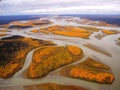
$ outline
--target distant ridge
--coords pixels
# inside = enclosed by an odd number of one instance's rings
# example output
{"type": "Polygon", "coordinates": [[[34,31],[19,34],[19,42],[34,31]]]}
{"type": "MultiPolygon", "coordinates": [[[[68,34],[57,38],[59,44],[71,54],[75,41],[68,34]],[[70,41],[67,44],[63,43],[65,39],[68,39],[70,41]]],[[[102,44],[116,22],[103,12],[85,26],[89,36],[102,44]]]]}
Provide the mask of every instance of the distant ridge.
{"type": "MultiPolygon", "coordinates": [[[[111,15],[107,14],[103,15],[99,14],[58,14],[58,16],[71,16],[76,17],[87,18],[91,20],[99,21],[103,21],[108,23],[111,24],[115,24],[120,26],[120,15],[116,15],[112,14],[114,15],[110,14],[111,15]]],[[[40,19],[38,18],[49,16],[53,16],[50,14],[42,14],[38,15],[12,15],[8,16],[10,15],[4,16],[0,16],[0,25],[7,24],[10,22],[14,21],[29,20],[40,19]]]]}

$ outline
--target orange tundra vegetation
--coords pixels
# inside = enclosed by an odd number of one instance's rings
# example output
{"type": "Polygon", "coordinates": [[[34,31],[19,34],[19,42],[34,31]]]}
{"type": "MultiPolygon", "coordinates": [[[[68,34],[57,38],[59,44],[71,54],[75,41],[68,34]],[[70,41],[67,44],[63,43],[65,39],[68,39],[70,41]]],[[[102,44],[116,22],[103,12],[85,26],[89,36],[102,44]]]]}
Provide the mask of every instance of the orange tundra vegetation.
{"type": "Polygon", "coordinates": [[[70,75],[75,78],[79,78],[88,80],[93,81],[95,81],[101,83],[109,83],[113,82],[114,78],[114,76],[110,73],[103,72],[103,73],[94,74],[94,71],[92,74],[92,71],[88,70],[75,67],[76,68],[74,68],[70,71],[70,75]]]}
{"type": "MultiPolygon", "coordinates": [[[[76,53],[71,53],[71,49],[70,52],[66,47],[62,46],[45,46],[41,47],[42,48],[36,50],[33,55],[33,59],[28,70],[28,78],[36,78],[41,77],[46,75],[53,70],[54,70],[64,65],[66,65],[75,61],[79,60],[83,55],[83,53],[82,52],[78,52],[80,53],[76,55],[76,53]]],[[[78,48],[79,47],[72,46],[70,46],[74,49],[78,48]]],[[[81,50],[80,48],[77,50],[81,50]]]]}
{"type": "Polygon", "coordinates": [[[5,34],[0,34],[0,37],[5,36],[7,35],[5,34]]]}
{"type": "Polygon", "coordinates": [[[35,26],[31,23],[29,23],[25,22],[25,23],[17,21],[16,21],[9,23],[15,26],[35,26]]]}
{"type": "Polygon", "coordinates": [[[40,32],[36,29],[32,30],[30,31],[36,33],[40,32]]]}
{"type": "Polygon", "coordinates": [[[69,50],[72,54],[76,55],[80,55],[82,51],[83,50],[75,46],[67,46],[68,52],[69,50]]]}
{"type": "Polygon", "coordinates": [[[39,29],[42,30],[40,31],[44,33],[45,31],[50,32],[54,34],[62,35],[69,36],[78,37],[85,38],[89,38],[89,37],[91,34],[91,32],[85,29],[78,28],[78,27],[71,26],[67,26],[53,25],[55,26],[51,26],[47,28],[43,28],[39,29]]]}
{"type": "Polygon", "coordinates": [[[26,85],[22,87],[26,89],[24,90],[36,90],[34,89],[39,90],[89,90],[87,88],[79,87],[81,86],[67,85],[62,85],[54,83],[42,83],[44,84],[32,85],[26,85]]]}
{"type": "Polygon", "coordinates": [[[43,25],[52,24],[52,22],[48,20],[41,20],[37,19],[39,20],[29,20],[25,22],[16,21],[8,23],[11,24],[14,26],[32,26],[43,25]]]}
{"type": "Polygon", "coordinates": [[[108,34],[116,34],[116,32],[115,31],[107,30],[102,30],[103,33],[108,34]]]}
{"type": "Polygon", "coordinates": [[[84,26],[80,26],[79,28],[84,29],[89,31],[98,32],[99,30],[99,28],[91,27],[84,26]]]}
{"type": "Polygon", "coordinates": [[[8,30],[0,30],[0,32],[8,32],[8,30]]]}
{"type": "MultiPolygon", "coordinates": [[[[110,68],[106,65],[94,60],[90,58],[87,59],[87,60],[83,62],[73,66],[69,66],[69,67],[63,69],[62,72],[69,71],[65,73],[68,73],[68,77],[76,78],[81,79],[82,79],[86,80],[100,83],[105,84],[109,84],[113,83],[114,79],[114,75],[113,75],[111,71],[110,73],[110,68]]],[[[62,75],[66,76],[65,74],[62,75]]]]}
{"type": "Polygon", "coordinates": [[[0,40],[1,45],[0,46],[0,77],[5,78],[12,77],[10,76],[14,75],[14,73],[21,69],[24,63],[25,59],[25,58],[27,54],[31,49],[39,47],[45,45],[53,45],[53,43],[48,41],[44,41],[35,39],[27,38],[20,36],[11,36],[13,37],[9,37],[2,40],[0,40]]]}

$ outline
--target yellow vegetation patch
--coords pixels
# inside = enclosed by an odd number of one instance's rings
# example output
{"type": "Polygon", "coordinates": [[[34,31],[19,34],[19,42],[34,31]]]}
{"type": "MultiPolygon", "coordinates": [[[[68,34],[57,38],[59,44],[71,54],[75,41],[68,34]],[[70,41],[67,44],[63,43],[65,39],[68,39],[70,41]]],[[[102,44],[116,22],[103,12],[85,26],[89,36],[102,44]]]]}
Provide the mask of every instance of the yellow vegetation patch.
{"type": "Polygon", "coordinates": [[[8,30],[0,30],[0,32],[8,32],[8,30]]]}
{"type": "Polygon", "coordinates": [[[88,38],[90,35],[90,33],[82,33],[70,31],[53,31],[54,34],[62,35],[69,36],[80,37],[84,38],[88,38]]]}
{"type": "Polygon", "coordinates": [[[27,54],[31,49],[39,47],[45,45],[53,45],[53,43],[48,41],[44,41],[35,39],[27,38],[21,37],[23,38],[14,39],[10,39],[0,40],[0,52],[1,50],[0,55],[1,55],[0,58],[0,72],[3,72],[1,73],[0,73],[0,77],[5,78],[12,77],[10,76],[14,75],[14,73],[21,69],[24,63],[25,59],[25,58],[27,54]],[[9,48],[7,47],[5,46],[9,46],[9,48]],[[4,58],[5,57],[7,58],[4,58]]]}
{"type": "Polygon", "coordinates": [[[79,86],[69,85],[63,85],[52,83],[43,83],[45,84],[31,85],[27,85],[22,87],[26,89],[24,90],[36,90],[34,89],[39,90],[89,90],[87,89],[79,86]]]}
{"type": "Polygon", "coordinates": [[[6,36],[6,34],[0,34],[0,36],[6,36]]]}
{"type": "Polygon", "coordinates": [[[86,64],[91,67],[101,69],[110,70],[110,67],[98,61],[96,61],[93,59],[92,58],[88,58],[85,62],[82,62],[82,64],[86,64]]]}
{"type": "Polygon", "coordinates": [[[74,55],[80,55],[82,53],[82,49],[79,48],[75,46],[67,46],[67,49],[74,55]]]}
{"type": "Polygon", "coordinates": [[[30,31],[36,33],[40,32],[36,29],[32,30],[30,31]]]}
{"type": "Polygon", "coordinates": [[[115,34],[116,32],[108,30],[102,30],[103,33],[108,34],[115,34]]]}
{"type": "Polygon", "coordinates": [[[20,27],[28,26],[32,26],[43,25],[52,24],[52,22],[48,20],[41,20],[37,19],[39,20],[27,20],[26,22],[22,22],[18,21],[10,22],[10,24],[12,24],[14,26],[22,26],[20,27]]]}
{"type": "Polygon", "coordinates": [[[92,34],[87,30],[76,27],[71,26],[67,26],[53,25],[55,26],[51,26],[47,28],[41,28],[41,32],[49,34],[47,33],[50,32],[54,34],[62,35],[69,36],[77,37],[86,38],[90,38],[88,37],[92,34]]]}
{"type": "Polygon", "coordinates": [[[40,31],[46,34],[49,34],[51,32],[44,30],[41,29],[40,31]]]}
{"type": "Polygon", "coordinates": [[[81,33],[88,33],[88,30],[79,28],[77,27],[73,27],[67,26],[68,29],[67,30],[69,31],[81,33]]]}
{"type": "Polygon", "coordinates": [[[10,73],[15,72],[18,70],[19,64],[17,63],[14,64],[10,63],[8,64],[7,64],[3,67],[4,66],[0,66],[0,77],[6,78],[8,75],[9,77],[13,74],[10,73]]]}
{"type": "Polygon", "coordinates": [[[24,22],[26,23],[24,23],[19,21],[16,21],[9,23],[15,26],[35,26],[31,23],[24,22]]]}
{"type": "Polygon", "coordinates": [[[110,73],[103,72],[95,73],[96,72],[92,70],[88,70],[83,68],[79,68],[75,67],[76,68],[72,68],[70,72],[70,76],[74,78],[79,78],[88,80],[92,81],[96,81],[100,83],[112,83],[114,79],[114,76],[110,73]]]}
{"type": "Polygon", "coordinates": [[[98,32],[99,30],[99,28],[91,27],[84,26],[80,26],[80,28],[91,31],[98,32]]]}
{"type": "Polygon", "coordinates": [[[70,66],[67,67],[62,69],[61,71],[61,75],[62,75],[74,78],[87,80],[90,81],[96,82],[104,84],[109,84],[113,83],[115,77],[114,76],[110,70],[110,67],[100,62],[96,61],[91,58],[86,59],[84,62],[82,62],[76,65],[70,66]]]}
{"type": "Polygon", "coordinates": [[[55,69],[67,64],[71,63],[78,60],[82,57],[82,53],[78,55],[72,55],[65,47],[61,46],[45,46],[41,47],[40,49],[38,49],[34,52],[33,59],[28,71],[28,77],[31,78],[36,78],[41,77],[46,75],[53,70],[55,70],[55,69]]]}

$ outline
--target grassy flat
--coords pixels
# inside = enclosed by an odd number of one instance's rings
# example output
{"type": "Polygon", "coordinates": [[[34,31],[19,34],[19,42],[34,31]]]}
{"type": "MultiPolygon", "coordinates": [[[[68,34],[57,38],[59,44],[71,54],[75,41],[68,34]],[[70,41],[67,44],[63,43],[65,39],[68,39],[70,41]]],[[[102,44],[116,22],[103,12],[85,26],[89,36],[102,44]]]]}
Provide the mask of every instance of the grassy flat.
{"type": "Polygon", "coordinates": [[[18,35],[4,38],[3,37],[0,41],[0,77],[5,78],[12,77],[10,76],[14,75],[14,73],[21,69],[24,63],[25,59],[25,58],[27,54],[31,49],[46,45],[53,45],[53,43],[48,41],[39,40],[30,38],[26,38],[21,36],[16,36],[18,35]]]}
{"type": "Polygon", "coordinates": [[[86,80],[95,82],[105,84],[109,84],[113,83],[114,79],[114,76],[111,71],[110,67],[100,62],[96,61],[91,58],[87,58],[85,61],[80,63],[76,65],[70,66],[67,67],[62,69],[61,71],[61,75],[73,78],[86,80]]]}
{"type": "Polygon", "coordinates": [[[0,37],[8,35],[6,34],[0,34],[0,37]]]}
{"type": "Polygon", "coordinates": [[[80,59],[83,55],[83,53],[81,49],[75,46],[67,46],[67,48],[63,46],[45,46],[41,47],[40,49],[38,49],[34,52],[33,59],[28,71],[28,78],[37,78],[42,77],[46,75],[50,72],[62,66],[69,64],[78,60],[80,60],[80,59]]]}
{"type": "Polygon", "coordinates": [[[41,32],[49,34],[49,33],[53,33],[54,34],[67,36],[78,37],[85,38],[89,38],[89,37],[91,34],[92,33],[88,31],[88,30],[76,27],[72,26],[67,26],[53,25],[55,26],[51,26],[47,28],[43,28],[39,29],[41,30],[41,32]]]}
{"type": "Polygon", "coordinates": [[[43,83],[45,84],[32,85],[28,85],[24,86],[24,89],[27,90],[35,90],[33,89],[40,90],[89,90],[87,89],[82,87],[71,85],[63,85],[52,83],[43,83]]]}
{"type": "Polygon", "coordinates": [[[102,30],[103,33],[108,34],[116,34],[116,31],[106,30],[102,30]]]}

